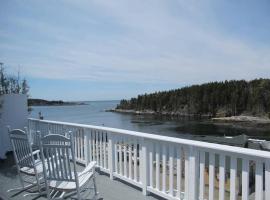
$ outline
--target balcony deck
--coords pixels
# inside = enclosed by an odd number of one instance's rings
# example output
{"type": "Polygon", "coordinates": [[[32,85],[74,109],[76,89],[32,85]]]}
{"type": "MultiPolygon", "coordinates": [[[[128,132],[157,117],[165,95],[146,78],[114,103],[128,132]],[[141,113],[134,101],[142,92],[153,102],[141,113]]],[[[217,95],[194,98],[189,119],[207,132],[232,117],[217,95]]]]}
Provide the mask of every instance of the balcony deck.
{"type": "MultiPolygon", "coordinates": [[[[119,129],[81,124],[44,120],[28,119],[28,128],[30,139],[34,148],[38,143],[37,131],[43,136],[50,134],[64,134],[71,131],[74,141],[75,160],[82,165],[94,161],[97,163],[97,168],[103,172],[97,175],[97,184],[101,199],[156,199],[165,198],[171,200],[187,199],[191,200],[202,199],[262,200],[266,200],[270,199],[270,152],[244,148],[190,140],[119,129]],[[109,177],[116,178],[113,182],[109,177]],[[149,192],[151,196],[144,196],[149,192]]],[[[16,170],[12,167],[12,162],[8,161],[7,163],[0,163],[0,197],[7,199],[6,190],[15,187],[19,185],[18,176],[16,176],[16,170]]],[[[21,199],[24,194],[20,194],[11,199],[21,199]]]]}
{"type": "MultiPolygon", "coordinates": [[[[116,179],[115,181],[110,180],[109,176],[101,172],[97,172],[97,186],[99,194],[97,199],[103,200],[101,199],[108,200],[124,200],[128,199],[145,200],[151,200],[162,199],[162,198],[155,196],[150,195],[146,196],[143,195],[141,190],[135,187],[122,182],[116,179]]],[[[39,200],[47,199],[46,196],[40,196],[38,197],[34,196],[22,197],[27,192],[22,192],[18,194],[15,192],[7,193],[6,191],[11,188],[20,187],[20,183],[12,157],[11,153],[6,160],[0,162],[0,200],[13,199],[11,200],[32,199],[41,199],[39,200]]]]}

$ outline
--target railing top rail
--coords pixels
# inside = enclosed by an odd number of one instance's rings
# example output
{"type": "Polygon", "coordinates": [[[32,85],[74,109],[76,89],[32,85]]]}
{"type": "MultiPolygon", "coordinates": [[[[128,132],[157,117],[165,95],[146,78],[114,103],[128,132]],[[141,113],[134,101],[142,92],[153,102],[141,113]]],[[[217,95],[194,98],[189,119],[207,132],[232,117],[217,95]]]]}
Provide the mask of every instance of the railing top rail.
{"type": "Polygon", "coordinates": [[[133,136],[140,137],[144,139],[148,139],[157,140],[163,142],[168,142],[196,147],[215,150],[218,151],[224,152],[225,154],[228,153],[239,154],[247,156],[258,157],[268,159],[270,159],[270,152],[245,148],[226,145],[211,143],[192,140],[188,139],[184,139],[172,137],[153,134],[140,132],[121,129],[107,127],[91,125],[75,123],[63,122],[60,121],[42,120],[31,118],[27,118],[31,121],[36,121],[46,123],[55,124],[59,124],[63,125],[76,127],[81,128],[86,128],[99,130],[120,134],[133,136]]]}

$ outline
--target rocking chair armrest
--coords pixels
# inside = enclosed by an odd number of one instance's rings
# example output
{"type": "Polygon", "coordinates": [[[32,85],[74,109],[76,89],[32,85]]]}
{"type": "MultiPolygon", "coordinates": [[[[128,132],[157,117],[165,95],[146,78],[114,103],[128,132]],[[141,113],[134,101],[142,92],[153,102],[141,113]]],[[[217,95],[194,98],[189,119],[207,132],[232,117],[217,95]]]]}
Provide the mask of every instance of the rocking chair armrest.
{"type": "Polygon", "coordinates": [[[33,152],[31,153],[33,154],[30,153],[26,155],[22,158],[21,159],[20,161],[31,158],[31,156],[33,156],[37,155],[38,160],[40,160],[40,157],[39,152],[41,151],[37,150],[33,152]]]}
{"type": "Polygon", "coordinates": [[[36,150],[32,152],[34,154],[32,155],[37,155],[37,159],[41,160],[40,159],[40,150],[36,150]]]}
{"type": "Polygon", "coordinates": [[[78,174],[79,177],[88,173],[92,171],[93,171],[94,174],[96,163],[97,162],[93,161],[91,162],[90,162],[82,172],[78,174]]]}

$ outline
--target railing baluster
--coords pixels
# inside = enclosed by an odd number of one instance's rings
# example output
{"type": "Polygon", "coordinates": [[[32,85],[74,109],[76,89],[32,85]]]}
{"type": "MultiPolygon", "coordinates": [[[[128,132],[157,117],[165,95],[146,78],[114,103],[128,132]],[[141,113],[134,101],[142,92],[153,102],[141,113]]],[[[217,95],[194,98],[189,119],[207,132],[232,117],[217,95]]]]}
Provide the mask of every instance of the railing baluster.
{"type": "Polygon", "coordinates": [[[77,144],[78,152],[77,159],[79,159],[80,161],[81,157],[81,132],[79,128],[77,131],[77,144]]]}
{"type": "Polygon", "coordinates": [[[100,157],[99,144],[99,140],[100,134],[98,130],[96,130],[96,138],[94,139],[96,139],[95,143],[96,149],[97,163],[98,166],[101,166],[100,161],[100,157]]]}
{"type": "Polygon", "coordinates": [[[266,200],[270,199],[270,160],[266,160],[265,165],[265,200],[266,200]]]}
{"type": "Polygon", "coordinates": [[[237,166],[237,160],[235,156],[231,156],[231,161],[230,165],[231,163],[230,172],[230,200],[236,200],[236,182],[237,166]]]}
{"type": "Polygon", "coordinates": [[[56,134],[56,127],[55,123],[52,127],[52,133],[55,134],[56,134]]]}
{"type": "Polygon", "coordinates": [[[199,198],[200,200],[204,200],[205,186],[205,182],[204,178],[205,172],[205,152],[201,151],[200,154],[200,181],[199,186],[200,184],[199,193],[199,198]]]}
{"type": "Polygon", "coordinates": [[[138,180],[137,173],[137,138],[134,138],[134,157],[133,155],[134,161],[134,179],[137,183],[138,180]]]}
{"type": "Polygon", "coordinates": [[[93,155],[92,158],[93,156],[93,161],[97,161],[96,154],[95,139],[96,137],[95,130],[92,129],[91,131],[92,133],[92,147],[93,155]]]}
{"type": "Polygon", "coordinates": [[[189,152],[187,147],[185,145],[184,149],[185,163],[185,173],[184,171],[185,186],[184,195],[185,199],[189,199],[189,178],[188,180],[189,174],[189,152]]]}
{"type": "Polygon", "coordinates": [[[92,143],[92,131],[89,129],[85,129],[87,130],[88,140],[87,141],[89,149],[89,160],[90,162],[93,161],[93,151],[92,146],[93,148],[92,143]]]}
{"type": "Polygon", "coordinates": [[[108,168],[107,165],[107,154],[108,156],[107,151],[107,138],[106,140],[107,136],[107,132],[104,132],[103,139],[103,154],[104,164],[104,168],[107,169],[108,168]]]}
{"type": "Polygon", "coordinates": [[[75,142],[74,141],[75,149],[74,147],[75,150],[75,154],[76,160],[77,160],[79,156],[79,152],[78,137],[78,133],[77,129],[74,133],[75,137],[74,136],[75,142]]]}
{"type": "Polygon", "coordinates": [[[84,153],[85,151],[84,146],[85,148],[84,141],[85,143],[84,136],[84,129],[80,129],[80,159],[84,161],[85,161],[85,158],[84,153]]]}
{"type": "Polygon", "coordinates": [[[115,162],[117,166],[116,158],[117,160],[117,155],[116,151],[117,152],[115,148],[115,141],[113,135],[112,137],[112,133],[108,133],[108,162],[108,166],[110,173],[110,178],[112,181],[114,172],[118,173],[117,172],[117,168],[114,165],[115,162]],[[116,152],[116,156],[115,154],[116,152]]]}
{"type": "Polygon", "coordinates": [[[154,177],[153,170],[153,142],[151,142],[153,141],[149,142],[149,178],[150,176],[149,183],[150,187],[153,187],[153,175],[154,177]]]}
{"type": "Polygon", "coordinates": [[[132,176],[132,140],[130,136],[129,139],[129,149],[128,147],[129,155],[129,179],[133,180],[131,179],[133,179],[132,176]]]}
{"type": "Polygon", "coordinates": [[[123,140],[122,136],[120,136],[119,141],[119,161],[120,175],[123,176],[123,162],[122,164],[123,160],[123,157],[122,152],[123,154],[122,150],[123,146],[123,143],[122,138],[123,140]]]}
{"type": "Polygon", "coordinates": [[[124,176],[127,177],[127,141],[128,140],[124,139],[124,144],[123,148],[124,154],[124,176]]]}
{"type": "Polygon", "coordinates": [[[115,141],[114,145],[115,159],[115,171],[118,175],[119,173],[119,169],[118,165],[119,161],[119,157],[118,154],[119,156],[118,147],[119,149],[118,143],[119,143],[118,139],[118,135],[117,135],[112,138],[116,139],[113,141],[115,141]]]}
{"type": "Polygon", "coordinates": [[[226,161],[225,163],[225,158],[226,158],[224,154],[220,154],[219,157],[219,200],[224,200],[225,196],[225,172],[226,168],[225,165],[226,161]]]}
{"type": "Polygon", "coordinates": [[[248,200],[249,198],[249,160],[244,158],[243,160],[242,158],[242,200],[248,200]]]}
{"type": "Polygon", "coordinates": [[[166,167],[167,163],[167,151],[166,147],[167,148],[165,143],[162,143],[162,190],[165,194],[166,190],[166,175],[167,165],[166,167]]]}
{"type": "Polygon", "coordinates": [[[155,164],[156,168],[156,189],[159,190],[160,190],[160,146],[159,144],[161,143],[157,143],[155,144],[156,158],[156,166],[155,164]]]}
{"type": "Polygon", "coordinates": [[[137,181],[139,182],[143,181],[141,180],[142,176],[141,178],[141,173],[142,173],[140,169],[141,169],[140,166],[140,162],[141,150],[141,146],[142,144],[140,142],[141,138],[136,138],[137,144],[137,154],[138,152],[137,157],[137,178],[138,176],[137,181]]]}
{"type": "Polygon", "coordinates": [[[83,129],[84,135],[84,146],[85,160],[87,165],[90,161],[90,154],[91,156],[90,151],[89,140],[90,136],[89,138],[89,133],[87,129],[83,129]]]}
{"type": "Polygon", "coordinates": [[[181,191],[182,177],[182,152],[181,147],[180,147],[176,149],[177,153],[177,193],[176,197],[180,199],[181,195],[181,191]]]}
{"type": "Polygon", "coordinates": [[[261,160],[256,160],[256,164],[255,177],[255,199],[258,200],[262,200],[263,198],[263,164],[261,160]]]}
{"type": "Polygon", "coordinates": [[[103,142],[102,144],[103,136],[103,132],[102,130],[99,134],[99,149],[100,161],[100,165],[103,169],[104,168],[103,155],[103,142]]]}
{"type": "Polygon", "coordinates": [[[215,154],[213,152],[209,152],[209,200],[214,200],[214,184],[215,168],[215,154]]]}
{"type": "Polygon", "coordinates": [[[174,180],[173,169],[174,165],[173,161],[174,157],[174,146],[170,145],[169,148],[169,193],[172,197],[174,194],[174,180]]]}

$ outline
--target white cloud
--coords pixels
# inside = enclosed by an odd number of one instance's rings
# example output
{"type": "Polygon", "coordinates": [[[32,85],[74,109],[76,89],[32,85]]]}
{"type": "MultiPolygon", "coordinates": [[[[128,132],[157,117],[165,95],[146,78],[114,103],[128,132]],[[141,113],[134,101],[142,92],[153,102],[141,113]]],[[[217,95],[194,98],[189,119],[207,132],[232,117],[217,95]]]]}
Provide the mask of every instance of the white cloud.
{"type": "MultiPolygon", "coordinates": [[[[33,34],[37,34],[37,39],[26,37],[27,41],[21,43],[11,42],[5,42],[0,48],[0,52],[9,51],[3,55],[18,51],[19,54],[7,56],[7,63],[17,63],[22,65],[24,73],[29,76],[56,79],[64,79],[97,81],[126,82],[179,83],[188,84],[208,81],[230,79],[249,79],[259,77],[267,77],[270,73],[270,48],[261,47],[252,43],[245,42],[239,38],[230,36],[225,33],[217,31],[217,27],[211,27],[211,19],[207,18],[212,9],[209,2],[201,3],[183,1],[175,2],[172,6],[166,1],[106,1],[98,0],[94,1],[70,1],[70,6],[79,12],[74,12],[78,21],[78,27],[74,27],[43,20],[25,18],[21,19],[15,18],[13,23],[24,27],[33,34]],[[86,12],[91,9],[99,14],[94,17],[86,12]],[[199,23],[209,19],[209,24],[203,25],[199,23]],[[33,56],[25,58],[31,50],[33,56]],[[40,40],[44,35],[48,37],[45,41],[40,40]],[[99,33],[103,29],[110,32],[99,33]],[[103,28],[95,30],[96,26],[103,28]]],[[[7,32],[2,31],[0,38],[8,37],[7,32]]],[[[15,33],[9,37],[17,37],[15,33]]],[[[74,14],[69,13],[69,18],[74,14]]]]}

